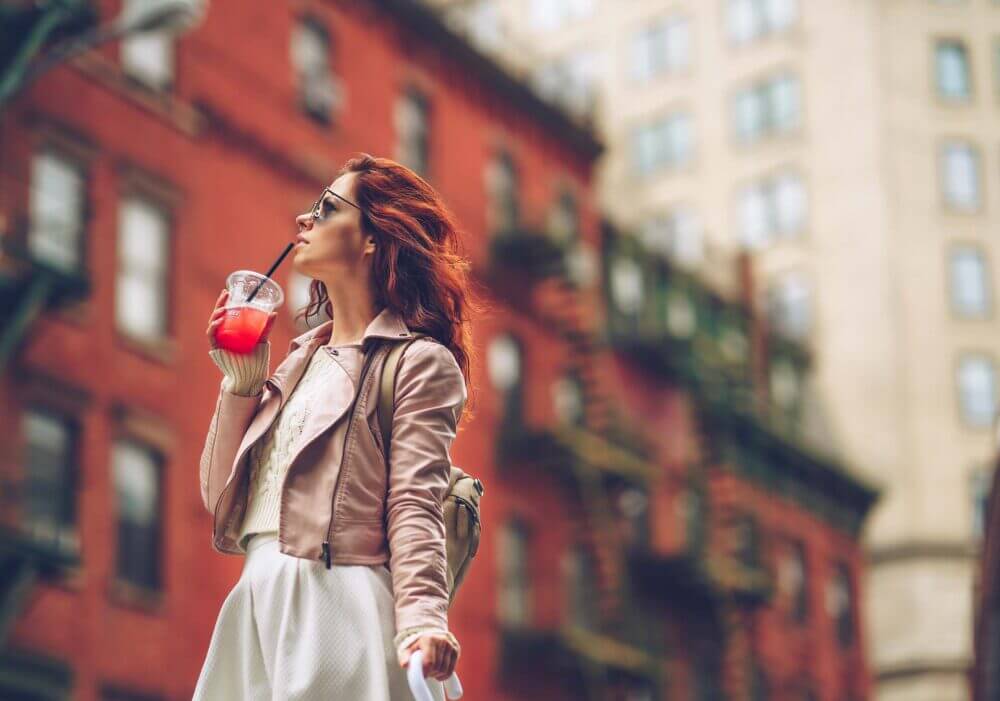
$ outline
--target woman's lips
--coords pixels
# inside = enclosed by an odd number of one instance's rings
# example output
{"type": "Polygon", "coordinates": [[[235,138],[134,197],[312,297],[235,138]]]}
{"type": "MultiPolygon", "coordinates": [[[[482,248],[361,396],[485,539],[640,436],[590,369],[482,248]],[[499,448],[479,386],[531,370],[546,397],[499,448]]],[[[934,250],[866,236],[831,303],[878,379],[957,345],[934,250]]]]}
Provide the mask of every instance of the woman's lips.
{"type": "Polygon", "coordinates": [[[309,242],[300,234],[296,236],[296,240],[298,244],[308,244],[309,242]]]}

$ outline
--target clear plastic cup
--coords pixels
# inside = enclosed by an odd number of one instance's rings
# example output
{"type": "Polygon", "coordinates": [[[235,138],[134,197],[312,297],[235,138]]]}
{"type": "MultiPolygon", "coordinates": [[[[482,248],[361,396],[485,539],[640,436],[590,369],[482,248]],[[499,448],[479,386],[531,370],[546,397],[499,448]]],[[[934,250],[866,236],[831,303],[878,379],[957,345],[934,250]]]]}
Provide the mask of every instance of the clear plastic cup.
{"type": "Polygon", "coordinates": [[[250,354],[260,340],[271,312],[281,306],[284,300],[284,295],[280,286],[271,279],[253,271],[241,270],[230,274],[226,282],[226,287],[229,292],[225,315],[221,324],[217,327],[215,336],[218,347],[240,354],[250,354]],[[259,291],[252,295],[259,286],[259,291]]]}

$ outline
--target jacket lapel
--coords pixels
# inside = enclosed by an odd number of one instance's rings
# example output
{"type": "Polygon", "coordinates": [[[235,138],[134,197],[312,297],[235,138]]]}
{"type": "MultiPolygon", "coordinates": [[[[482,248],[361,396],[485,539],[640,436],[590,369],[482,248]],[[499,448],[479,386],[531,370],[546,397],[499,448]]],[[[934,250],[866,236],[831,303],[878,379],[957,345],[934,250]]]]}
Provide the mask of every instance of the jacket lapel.
{"type": "MultiPolygon", "coordinates": [[[[413,336],[399,315],[385,307],[370,323],[366,329],[360,350],[332,356],[344,374],[340,381],[331,381],[329,393],[311,415],[298,446],[305,446],[341,419],[350,407],[356,393],[365,357],[378,350],[372,339],[405,340],[413,336]]],[[[290,341],[288,354],[265,383],[273,394],[265,398],[241,441],[233,467],[238,467],[252,445],[266,433],[303,375],[314,352],[329,341],[332,335],[333,321],[328,321],[290,341]]],[[[232,469],[230,476],[231,480],[238,470],[232,469]]],[[[371,370],[378,369],[373,361],[371,370]]]]}

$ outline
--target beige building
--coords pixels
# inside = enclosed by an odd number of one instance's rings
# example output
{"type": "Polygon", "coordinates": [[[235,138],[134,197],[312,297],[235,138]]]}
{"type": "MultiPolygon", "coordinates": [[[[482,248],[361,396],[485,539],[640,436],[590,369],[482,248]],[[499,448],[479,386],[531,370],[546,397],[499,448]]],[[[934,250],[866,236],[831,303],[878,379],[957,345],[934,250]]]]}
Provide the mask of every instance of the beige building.
{"type": "Polygon", "coordinates": [[[824,408],[810,431],[886,491],[866,530],[872,567],[865,588],[868,650],[880,700],[943,701],[968,698],[966,675],[971,659],[971,591],[997,399],[997,366],[1000,338],[993,305],[1000,212],[1000,1],[981,0],[435,0],[445,13],[483,46],[550,96],[597,123],[609,147],[600,171],[604,209],[666,255],[701,270],[722,289],[734,290],[732,257],[741,247],[753,250],[759,299],[781,332],[800,339],[815,353],[815,375],[809,390],[824,408]]]}

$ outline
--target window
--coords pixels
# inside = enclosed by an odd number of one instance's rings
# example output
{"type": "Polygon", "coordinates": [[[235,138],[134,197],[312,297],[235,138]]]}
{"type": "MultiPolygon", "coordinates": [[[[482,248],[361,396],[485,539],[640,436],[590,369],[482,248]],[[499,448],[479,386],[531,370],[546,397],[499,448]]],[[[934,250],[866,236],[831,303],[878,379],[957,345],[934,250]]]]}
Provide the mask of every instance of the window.
{"type": "Polygon", "coordinates": [[[132,440],[117,440],[112,447],[112,465],[117,517],[117,545],[116,572],[117,578],[131,585],[150,590],[158,590],[161,585],[160,560],[161,556],[160,537],[161,508],[160,503],[160,458],[154,449],[132,440]]]}
{"type": "Polygon", "coordinates": [[[514,230],[520,225],[519,196],[519,176],[514,161],[510,154],[504,151],[498,154],[488,165],[485,172],[485,178],[493,228],[495,232],[509,232],[514,230]]]}
{"type": "Polygon", "coordinates": [[[951,210],[966,211],[974,211],[979,209],[981,200],[980,187],[980,161],[978,149],[970,143],[957,141],[946,144],[942,149],[941,180],[944,202],[951,210]]]}
{"type": "Polygon", "coordinates": [[[968,245],[956,245],[951,248],[951,299],[953,312],[958,316],[964,318],[984,318],[989,314],[991,305],[991,285],[984,255],[978,246],[968,245]]]}
{"type": "Polygon", "coordinates": [[[615,500],[618,513],[622,516],[625,535],[624,541],[627,548],[641,550],[649,547],[650,529],[649,498],[647,490],[630,484],[622,489],[615,500]]]}
{"type": "Polygon", "coordinates": [[[580,240],[566,253],[566,270],[569,281],[575,285],[577,289],[583,289],[590,288],[598,281],[600,261],[600,256],[595,246],[585,241],[580,240]]]}
{"type": "Polygon", "coordinates": [[[579,236],[579,213],[576,198],[570,190],[562,190],[559,194],[549,213],[548,224],[548,233],[554,239],[563,244],[569,244],[575,242],[579,236]]]}
{"type": "Polygon", "coordinates": [[[784,598],[787,602],[791,616],[795,621],[801,623],[807,620],[809,612],[808,585],[808,572],[805,547],[800,541],[794,541],[787,545],[779,565],[778,578],[778,585],[784,598]]]}
{"type": "Polygon", "coordinates": [[[526,627],[532,618],[531,601],[531,590],[529,566],[529,536],[526,526],[517,521],[508,521],[500,530],[498,548],[500,577],[499,588],[499,616],[501,623],[509,627],[526,627]]]}
{"type": "MultiPolygon", "coordinates": [[[[147,87],[157,90],[169,90],[173,85],[175,69],[175,39],[169,30],[158,29],[151,31],[129,34],[122,38],[120,46],[120,57],[123,71],[129,76],[147,87]]],[[[127,0],[123,12],[127,13],[130,9],[146,0],[127,0]]]]}
{"type": "Polygon", "coordinates": [[[704,256],[702,230],[702,224],[699,216],[691,208],[679,207],[665,213],[647,218],[640,227],[640,237],[645,247],[650,251],[672,260],[683,266],[692,266],[702,261],[704,256]]]}
{"type": "Polygon", "coordinates": [[[598,603],[596,582],[597,572],[593,556],[584,544],[575,544],[566,553],[563,561],[567,595],[566,599],[567,607],[566,616],[570,624],[588,630],[596,629],[598,622],[598,603]]]}
{"type": "Polygon", "coordinates": [[[561,27],[568,23],[585,19],[591,15],[595,8],[595,0],[531,0],[531,17],[533,26],[537,30],[553,30],[561,27]]]}
{"type": "Polygon", "coordinates": [[[52,546],[65,553],[77,553],[79,549],[79,537],[77,528],[76,489],[78,473],[77,439],[78,431],[76,425],[64,417],[46,410],[34,408],[26,411],[22,416],[21,430],[24,442],[24,472],[22,518],[24,531],[43,545],[52,546]]]}
{"type": "Polygon", "coordinates": [[[734,127],[738,141],[745,144],[750,144],[765,138],[792,131],[800,127],[801,93],[799,79],[788,75],[780,75],[769,78],[740,91],[735,96],[733,106],[734,127]]]}
{"type": "Polygon", "coordinates": [[[984,354],[971,352],[962,354],[959,361],[957,381],[962,417],[967,425],[978,428],[987,428],[993,425],[997,401],[995,368],[992,358],[984,354]]]}
{"type": "Polygon", "coordinates": [[[331,121],[333,113],[338,109],[342,101],[341,87],[332,70],[330,61],[331,41],[326,29],[319,21],[311,18],[303,18],[295,25],[291,39],[291,62],[301,104],[304,111],[313,118],[323,124],[331,121]]]}
{"type": "Polygon", "coordinates": [[[852,644],[854,640],[854,597],[850,573],[848,567],[842,563],[836,565],[832,576],[827,585],[826,594],[826,604],[827,612],[834,624],[838,641],[843,648],[852,644]]]}
{"type": "Polygon", "coordinates": [[[697,324],[697,315],[694,304],[688,293],[678,290],[672,290],[667,293],[664,311],[664,322],[669,333],[673,336],[680,338],[690,338],[696,330],[697,324]]]}
{"type": "Polygon", "coordinates": [[[770,400],[777,406],[786,410],[793,410],[798,404],[803,390],[801,374],[792,363],[785,360],[776,360],[770,364],[769,382],[770,400]]]}
{"type": "Polygon", "coordinates": [[[727,0],[727,19],[729,35],[734,45],[746,44],[786,30],[794,24],[798,15],[798,0],[727,0]]]}
{"type": "Polygon", "coordinates": [[[766,306],[768,320],[776,332],[788,338],[801,340],[807,336],[811,328],[810,287],[804,275],[797,273],[787,273],[768,289],[766,306]]]}
{"type": "Polygon", "coordinates": [[[429,156],[429,105],[426,97],[418,90],[410,89],[396,101],[395,122],[397,137],[397,160],[419,174],[426,176],[429,156]]]}
{"type": "Polygon", "coordinates": [[[738,237],[744,248],[759,249],[771,244],[777,239],[791,239],[802,233],[805,229],[808,204],[805,185],[796,173],[781,173],[743,187],[737,194],[737,215],[740,229],[738,237]]]}
{"type": "Polygon", "coordinates": [[[598,52],[588,49],[576,51],[541,65],[534,72],[532,77],[535,87],[542,96],[561,103],[579,116],[587,117],[592,116],[596,107],[597,92],[596,87],[600,61],[598,52]]]}
{"type": "Polygon", "coordinates": [[[169,220],[165,211],[143,198],[131,197],[123,201],[119,211],[118,266],[116,280],[115,314],[118,329],[130,337],[151,341],[163,338],[168,334],[169,288],[169,220]]]}
{"type": "Polygon", "coordinates": [[[610,290],[612,302],[619,313],[628,316],[637,316],[643,304],[644,292],[644,284],[642,271],[637,262],[630,258],[618,257],[612,263],[610,271],[610,290]]]}
{"type": "Polygon", "coordinates": [[[83,244],[86,209],[86,198],[84,172],[77,164],[53,152],[44,151],[33,156],[29,205],[30,222],[26,245],[34,258],[67,272],[79,271],[83,266],[83,244]]]}
{"type": "Polygon", "coordinates": [[[681,72],[689,67],[691,50],[690,22],[687,18],[667,17],[652,22],[636,33],[633,39],[632,78],[641,82],[648,81],[662,74],[681,72]]]}
{"type": "Polygon", "coordinates": [[[508,334],[501,334],[493,339],[487,348],[487,368],[491,384],[500,395],[503,403],[503,418],[505,423],[520,421],[521,417],[523,394],[523,357],[521,345],[514,337],[508,334]]]}
{"type": "Polygon", "coordinates": [[[497,7],[496,0],[475,0],[467,6],[460,8],[464,16],[464,24],[472,39],[477,45],[488,50],[497,50],[503,48],[504,42],[504,34],[500,14],[497,7]]]}
{"type": "Polygon", "coordinates": [[[937,87],[939,97],[948,101],[968,101],[971,96],[971,84],[968,51],[963,41],[947,39],[937,41],[935,48],[935,64],[937,87]]]}
{"type": "Polygon", "coordinates": [[[695,147],[694,127],[691,117],[685,113],[672,113],[653,122],[634,128],[632,137],[633,147],[633,168],[641,177],[662,169],[676,169],[684,166],[692,161],[695,147]]]}
{"type": "Polygon", "coordinates": [[[552,400],[556,417],[562,424],[579,426],[583,424],[585,417],[585,400],[584,389],[580,377],[575,372],[569,372],[556,380],[552,385],[552,400]]]}

